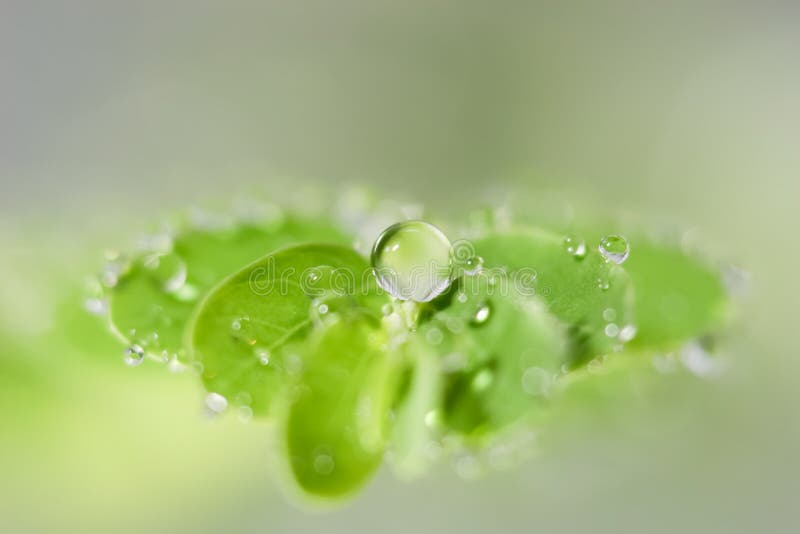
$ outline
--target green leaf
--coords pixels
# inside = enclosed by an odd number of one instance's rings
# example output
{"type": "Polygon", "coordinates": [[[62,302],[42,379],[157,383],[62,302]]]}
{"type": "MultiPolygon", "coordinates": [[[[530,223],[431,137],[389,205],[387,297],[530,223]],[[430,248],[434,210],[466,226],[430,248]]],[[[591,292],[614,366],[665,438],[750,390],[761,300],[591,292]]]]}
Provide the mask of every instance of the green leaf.
{"type": "Polygon", "coordinates": [[[457,296],[449,307],[439,312],[419,330],[427,341],[435,343],[441,337],[437,349],[444,358],[444,392],[442,403],[443,421],[448,428],[467,435],[489,435],[518,422],[535,411],[545,407],[555,378],[566,361],[566,343],[563,326],[548,312],[544,304],[536,297],[504,292],[501,285],[493,285],[492,276],[478,275],[461,280],[457,296]]]}
{"type": "Polygon", "coordinates": [[[214,289],[200,306],[190,328],[189,338],[194,359],[203,365],[202,380],[207,390],[231,398],[242,395],[250,399],[254,415],[266,415],[272,398],[288,376],[295,374],[303,367],[302,354],[280,349],[306,337],[311,330],[320,304],[324,303],[331,313],[345,309],[357,309],[380,318],[380,309],[387,299],[378,293],[366,260],[351,249],[335,245],[320,245],[310,244],[283,249],[258,260],[227,279],[214,289]]]}
{"type": "Polygon", "coordinates": [[[676,247],[661,246],[644,238],[632,240],[631,255],[625,265],[635,287],[634,314],[638,333],[631,343],[631,347],[665,350],[674,348],[687,341],[713,332],[724,324],[730,315],[730,302],[719,275],[699,260],[689,256],[676,247]]]}
{"type": "Polygon", "coordinates": [[[285,389],[277,418],[279,442],[291,481],[291,487],[297,488],[303,497],[337,499],[349,496],[366,483],[381,463],[386,444],[388,416],[399,379],[398,361],[386,351],[387,336],[376,317],[356,312],[338,314],[315,329],[303,345],[303,370],[296,381],[285,389]]]}
{"type": "Polygon", "coordinates": [[[597,356],[618,350],[620,343],[616,336],[606,335],[605,328],[610,321],[620,328],[632,322],[631,312],[633,297],[632,285],[624,268],[612,262],[607,262],[597,250],[590,248],[582,258],[566,252],[563,236],[536,228],[517,228],[505,232],[488,236],[475,242],[476,253],[484,258],[487,267],[505,269],[509,273],[511,289],[517,284],[526,282],[519,277],[535,272],[535,279],[531,284],[536,293],[545,300],[551,312],[570,327],[571,355],[571,367],[579,366],[597,356]]]}
{"type": "Polygon", "coordinates": [[[170,253],[149,253],[138,256],[130,263],[129,269],[109,293],[109,301],[112,327],[123,341],[129,344],[137,343],[154,355],[183,356],[185,329],[195,307],[212,287],[230,274],[265,254],[284,246],[312,241],[325,241],[335,243],[345,243],[347,239],[327,222],[288,218],[276,225],[268,226],[247,225],[217,230],[192,229],[177,237],[170,253]],[[185,283],[180,278],[182,269],[185,274],[185,283]]]}

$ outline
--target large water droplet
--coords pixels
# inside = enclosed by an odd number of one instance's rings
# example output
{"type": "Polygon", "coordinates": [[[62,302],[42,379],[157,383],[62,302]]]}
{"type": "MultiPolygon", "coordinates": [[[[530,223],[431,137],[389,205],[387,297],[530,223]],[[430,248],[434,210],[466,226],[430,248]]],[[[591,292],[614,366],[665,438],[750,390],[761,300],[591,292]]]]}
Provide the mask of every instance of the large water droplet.
{"type": "Polygon", "coordinates": [[[598,249],[603,256],[608,261],[612,261],[618,264],[622,263],[628,258],[630,251],[629,243],[624,237],[617,235],[608,235],[601,239],[598,249]]]}
{"type": "Polygon", "coordinates": [[[577,236],[571,235],[567,235],[564,239],[563,244],[565,251],[576,258],[580,259],[586,256],[586,248],[585,241],[577,236]]]}
{"type": "Polygon", "coordinates": [[[390,226],[384,231],[376,241],[372,251],[371,263],[379,284],[386,292],[399,299],[420,302],[427,302],[439,295],[449,287],[451,279],[451,246],[449,240],[438,228],[424,221],[407,221],[390,226]]]}
{"type": "Polygon", "coordinates": [[[124,361],[126,365],[131,366],[136,366],[140,365],[143,361],[145,356],[145,351],[141,346],[137,344],[133,344],[125,350],[124,355],[124,361]]]}

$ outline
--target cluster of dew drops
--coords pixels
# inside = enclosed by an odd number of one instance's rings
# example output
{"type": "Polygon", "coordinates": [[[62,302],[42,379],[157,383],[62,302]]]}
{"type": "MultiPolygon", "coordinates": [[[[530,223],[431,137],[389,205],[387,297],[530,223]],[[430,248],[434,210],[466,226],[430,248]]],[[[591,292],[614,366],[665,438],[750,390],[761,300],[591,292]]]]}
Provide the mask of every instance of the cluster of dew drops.
{"type": "MultiPolygon", "coordinates": [[[[438,227],[420,220],[409,220],[389,226],[381,233],[372,247],[371,262],[377,282],[382,289],[399,301],[426,302],[434,299],[448,289],[452,281],[459,275],[472,276],[482,273],[484,259],[474,254],[462,254],[438,227]],[[427,267],[427,275],[421,279],[407,276],[409,269],[427,267]]],[[[144,238],[139,247],[152,252],[143,259],[143,267],[162,282],[163,290],[181,300],[192,301],[197,295],[196,289],[187,282],[187,266],[179,256],[171,252],[172,238],[168,232],[144,238]]],[[[129,259],[115,251],[107,251],[105,266],[98,277],[90,280],[89,295],[84,302],[85,310],[96,315],[108,315],[109,303],[103,292],[114,288],[130,267],[129,259]]],[[[629,257],[630,249],[627,240],[618,234],[602,237],[597,249],[607,261],[621,264],[629,257]]],[[[154,332],[148,336],[148,340],[132,343],[124,350],[123,362],[133,368],[143,363],[151,346],[158,347],[158,334],[154,332]]],[[[584,239],[568,234],[563,241],[565,253],[582,260],[588,252],[584,239]]],[[[489,320],[492,309],[487,302],[480,302],[476,307],[472,323],[481,325],[489,320]]],[[[158,356],[160,360],[168,363],[171,370],[180,372],[184,367],[176,354],[170,355],[165,352],[158,356]]],[[[227,407],[216,398],[209,398],[206,403],[212,412],[219,413],[227,407]]],[[[258,356],[262,365],[269,365],[269,352],[261,351],[258,356]]],[[[326,303],[315,305],[316,312],[324,315],[329,310],[326,303]]],[[[608,280],[598,279],[598,288],[608,289],[608,280]]],[[[616,336],[619,332],[613,332],[615,325],[610,322],[607,329],[610,336],[616,336]]],[[[399,307],[388,305],[383,312],[390,314],[399,307]]],[[[429,332],[432,343],[437,341],[436,329],[429,332]]],[[[466,302],[466,296],[459,293],[458,300],[466,302]]],[[[613,310],[606,310],[604,316],[612,314],[613,310]]],[[[231,328],[236,329],[238,325],[236,320],[231,328]]],[[[132,338],[136,335],[134,331],[128,333],[132,338]]]]}

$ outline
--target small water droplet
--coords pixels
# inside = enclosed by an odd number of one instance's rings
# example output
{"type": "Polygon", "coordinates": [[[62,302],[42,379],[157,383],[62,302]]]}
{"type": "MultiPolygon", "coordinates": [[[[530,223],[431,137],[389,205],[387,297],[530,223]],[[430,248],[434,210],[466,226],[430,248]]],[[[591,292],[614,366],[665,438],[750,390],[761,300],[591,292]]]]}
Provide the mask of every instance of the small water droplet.
{"type": "Polygon", "coordinates": [[[455,317],[449,317],[446,321],[446,325],[448,329],[453,333],[457,334],[463,332],[465,327],[464,322],[462,319],[455,317]]]}
{"type": "Polygon", "coordinates": [[[102,316],[107,314],[109,310],[109,303],[108,299],[104,298],[87,298],[84,302],[84,308],[90,313],[94,315],[102,316]]]}
{"type": "Polygon", "coordinates": [[[424,421],[426,426],[431,429],[435,429],[439,427],[441,423],[441,414],[436,410],[430,410],[425,414],[424,421]]]}
{"type": "Polygon", "coordinates": [[[464,262],[463,267],[464,274],[469,276],[473,276],[477,274],[482,270],[484,263],[484,259],[479,256],[474,256],[469,258],[464,262]]]}
{"type": "Polygon", "coordinates": [[[631,324],[626,325],[620,330],[618,338],[621,342],[626,343],[632,340],[635,336],[637,332],[637,328],[631,324]]]}
{"type": "Polygon", "coordinates": [[[430,327],[425,334],[425,338],[428,343],[432,345],[438,345],[442,343],[444,337],[442,331],[435,327],[430,327]]]}
{"type": "Polygon", "coordinates": [[[596,281],[596,284],[598,288],[604,291],[607,291],[610,287],[609,280],[603,277],[599,277],[596,281]]]}
{"type": "Polygon", "coordinates": [[[325,475],[330,475],[334,471],[335,465],[333,458],[329,454],[322,453],[315,455],[314,462],[314,469],[318,474],[325,475]]]}
{"type": "Polygon", "coordinates": [[[231,326],[232,330],[238,331],[241,330],[242,326],[241,321],[240,319],[236,319],[232,321],[231,326]]]}
{"type": "Polygon", "coordinates": [[[467,293],[459,292],[457,296],[457,298],[458,302],[462,303],[466,303],[468,299],[468,298],[466,294],[467,293]]]}
{"type": "Polygon", "coordinates": [[[697,376],[705,378],[713,377],[719,375],[724,371],[724,367],[720,361],[713,358],[698,341],[693,341],[686,344],[680,351],[680,358],[681,362],[689,371],[697,376]]]}
{"type": "Polygon", "coordinates": [[[137,344],[133,344],[125,350],[124,355],[124,361],[126,365],[131,366],[136,366],[140,365],[143,361],[145,356],[145,351],[141,346],[137,344]]]}
{"type": "Polygon", "coordinates": [[[628,242],[624,237],[617,235],[608,235],[601,239],[598,249],[599,251],[607,261],[613,261],[614,263],[621,264],[628,258],[630,251],[630,247],[628,242]]]}
{"type": "Polygon", "coordinates": [[[238,406],[237,412],[238,418],[242,423],[247,423],[252,419],[253,415],[253,411],[251,407],[246,405],[238,406]]]}
{"type": "Polygon", "coordinates": [[[572,256],[578,259],[582,259],[586,254],[586,246],[584,240],[574,235],[566,235],[563,241],[563,246],[565,251],[572,256]]]}
{"type": "Polygon", "coordinates": [[[260,348],[253,351],[256,357],[261,365],[266,366],[270,364],[270,352],[266,349],[260,348]]]}
{"type": "Polygon", "coordinates": [[[539,367],[529,367],[523,374],[521,380],[523,390],[530,395],[535,396],[549,396],[553,383],[553,378],[549,372],[539,367]]]}
{"type": "Polygon", "coordinates": [[[608,308],[603,311],[603,312],[602,316],[604,320],[608,322],[612,322],[616,320],[616,315],[617,317],[616,311],[612,308],[608,308]]]}
{"type": "Polygon", "coordinates": [[[227,399],[223,396],[215,392],[211,392],[206,395],[205,400],[205,404],[209,411],[215,414],[220,414],[224,412],[228,407],[228,403],[227,399]]]}
{"type": "Polygon", "coordinates": [[[329,310],[329,306],[328,305],[323,303],[324,304],[320,304],[317,308],[318,313],[322,315],[323,315],[327,314],[329,310]]]}
{"type": "Polygon", "coordinates": [[[438,228],[424,221],[408,221],[392,225],[379,236],[374,245],[371,257],[371,264],[379,285],[392,296],[401,300],[409,300],[419,302],[427,302],[444,292],[449,287],[451,280],[451,244],[445,235],[438,228]]]}
{"type": "Polygon", "coordinates": [[[476,309],[471,322],[478,325],[486,323],[490,317],[491,313],[491,308],[489,302],[482,302],[476,309]]]}
{"type": "Polygon", "coordinates": [[[620,331],[619,327],[614,323],[610,323],[605,326],[605,327],[604,331],[606,336],[609,337],[614,338],[618,336],[620,331]]]}
{"type": "Polygon", "coordinates": [[[471,384],[473,391],[480,392],[486,390],[491,384],[494,378],[492,372],[488,369],[483,369],[476,374],[473,379],[471,384]]]}

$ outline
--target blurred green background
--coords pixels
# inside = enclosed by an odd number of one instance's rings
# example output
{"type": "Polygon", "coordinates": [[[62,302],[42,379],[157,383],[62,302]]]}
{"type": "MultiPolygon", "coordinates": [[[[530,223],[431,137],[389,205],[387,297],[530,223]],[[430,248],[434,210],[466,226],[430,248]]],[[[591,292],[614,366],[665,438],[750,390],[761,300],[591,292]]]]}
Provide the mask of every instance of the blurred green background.
{"type": "Polygon", "coordinates": [[[800,196],[800,8],[791,2],[401,2],[23,1],[0,1],[0,531],[7,532],[649,532],[797,532],[800,489],[797,347],[797,200],[800,196]],[[368,185],[384,197],[424,203],[431,213],[459,217],[489,199],[512,196],[516,212],[529,218],[557,219],[563,211],[590,211],[604,218],[632,216],[656,227],[684,228],[711,257],[747,268],[753,286],[723,347],[734,366],[715,382],[677,374],[655,389],[564,422],[557,430],[557,444],[512,470],[494,472],[479,481],[461,481],[446,464],[415,483],[398,482],[386,469],[351,505],[330,514],[311,513],[286,502],[268,469],[269,428],[201,417],[202,392],[194,376],[170,374],[152,361],[132,370],[123,366],[120,347],[97,330],[82,308],[83,280],[99,268],[103,248],[124,246],[170,210],[257,187],[279,202],[330,204],[334,197],[317,193],[352,183],[368,185]]]}

